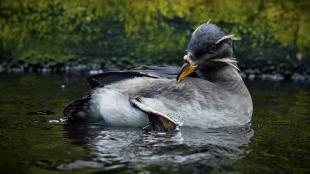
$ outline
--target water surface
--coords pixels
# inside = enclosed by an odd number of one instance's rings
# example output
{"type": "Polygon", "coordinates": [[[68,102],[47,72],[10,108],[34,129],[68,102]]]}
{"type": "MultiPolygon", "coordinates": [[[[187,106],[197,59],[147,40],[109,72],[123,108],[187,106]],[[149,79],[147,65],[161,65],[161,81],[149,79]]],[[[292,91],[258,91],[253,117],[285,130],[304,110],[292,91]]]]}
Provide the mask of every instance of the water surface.
{"type": "Polygon", "coordinates": [[[306,84],[283,82],[255,81],[247,82],[254,101],[254,112],[252,125],[216,129],[182,128],[180,132],[168,134],[150,133],[143,133],[139,128],[124,128],[118,127],[110,128],[94,124],[90,125],[76,124],[65,126],[61,121],[63,108],[72,100],[87,93],[88,88],[84,75],[0,74],[0,173],[102,173],[106,172],[123,173],[136,173],[140,171],[182,173],[212,173],[225,172],[248,173],[305,173],[310,172],[310,107],[310,86],[306,84]],[[49,115],[38,115],[28,113],[40,110],[49,110],[56,113],[49,115]]]}

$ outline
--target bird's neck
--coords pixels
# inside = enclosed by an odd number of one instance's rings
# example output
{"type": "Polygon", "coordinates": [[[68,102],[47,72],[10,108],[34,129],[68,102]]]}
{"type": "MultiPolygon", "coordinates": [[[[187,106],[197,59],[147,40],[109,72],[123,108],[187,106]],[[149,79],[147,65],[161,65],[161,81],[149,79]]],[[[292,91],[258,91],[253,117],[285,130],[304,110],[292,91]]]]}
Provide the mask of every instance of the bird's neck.
{"type": "Polygon", "coordinates": [[[213,82],[225,82],[234,81],[238,81],[242,80],[242,79],[238,71],[233,67],[228,65],[225,65],[221,66],[215,66],[217,67],[211,66],[205,66],[200,68],[196,71],[198,76],[203,79],[213,82]]]}

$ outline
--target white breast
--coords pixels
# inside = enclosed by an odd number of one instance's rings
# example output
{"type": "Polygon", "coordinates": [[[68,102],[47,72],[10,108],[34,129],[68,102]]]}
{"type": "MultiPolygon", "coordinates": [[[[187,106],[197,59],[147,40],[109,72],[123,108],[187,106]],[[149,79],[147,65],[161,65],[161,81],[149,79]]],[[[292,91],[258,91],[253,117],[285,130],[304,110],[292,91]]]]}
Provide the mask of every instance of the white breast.
{"type": "Polygon", "coordinates": [[[119,92],[111,89],[100,88],[94,91],[92,95],[91,104],[90,102],[91,108],[91,112],[93,117],[101,117],[106,125],[111,126],[124,126],[141,127],[145,126],[148,122],[148,118],[146,114],[135,108],[129,103],[129,99],[128,95],[119,92]]]}

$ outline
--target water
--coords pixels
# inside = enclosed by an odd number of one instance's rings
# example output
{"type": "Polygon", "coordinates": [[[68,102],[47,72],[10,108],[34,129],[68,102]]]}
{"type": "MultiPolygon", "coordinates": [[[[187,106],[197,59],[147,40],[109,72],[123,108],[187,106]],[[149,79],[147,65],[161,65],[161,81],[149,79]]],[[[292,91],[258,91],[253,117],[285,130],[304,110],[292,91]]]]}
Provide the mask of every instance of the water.
{"type": "Polygon", "coordinates": [[[137,173],[143,171],[173,173],[220,173],[224,172],[241,173],[310,173],[310,85],[285,82],[252,81],[247,83],[252,94],[254,105],[254,112],[252,125],[247,126],[205,130],[196,128],[182,128],[180,132],[168,134],[152,133],[143,133],[139,128],[110,128],[94,124],[90,125],[76,124],[65,126],[61,121],[63,108],[72,100],[87,93],[88,88],[84,76],[76,75],[48,75],[26,74],[14,75],[0,74],[0,173],[102,173],[106,172],[123,173],[137,173]],[[56,114],[46,115],[27,114],[40,110],[50,110],[56,114]]]}

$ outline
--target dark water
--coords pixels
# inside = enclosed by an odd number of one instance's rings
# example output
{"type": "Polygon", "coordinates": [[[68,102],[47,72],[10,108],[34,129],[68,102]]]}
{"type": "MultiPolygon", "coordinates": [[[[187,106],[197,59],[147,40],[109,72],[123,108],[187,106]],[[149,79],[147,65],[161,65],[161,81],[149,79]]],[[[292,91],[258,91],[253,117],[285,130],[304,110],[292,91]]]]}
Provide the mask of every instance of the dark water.
{"type": "Polygon", "coordinates": [[[156,173],[224,173],[228,172],[237,173],[310,173],[310,86],[305,84],[256,81],[248,83],[254,102],[254,112],[252,126],[204,130],[196,128],[182,128],[180,132],[169,134],[143,133],[140,129],[132,128],[107,128],[101,125],[78,125],[64,126],[61,122],[63,108],[73,99],[86,93],[88,88],[83,76],[43,75],[28,74],[18,75],[7,75],[1,74],[0,80],[0,173],[103,173],[107,172],[116,173],[137,173],[143,171],[148,171],[156,173]],[[49,110],[57,114],[47,115],[26,114],[38,110],[49,110]]]}

